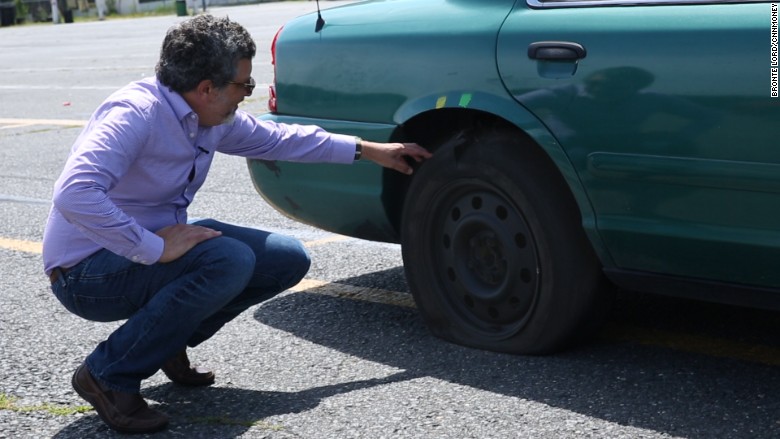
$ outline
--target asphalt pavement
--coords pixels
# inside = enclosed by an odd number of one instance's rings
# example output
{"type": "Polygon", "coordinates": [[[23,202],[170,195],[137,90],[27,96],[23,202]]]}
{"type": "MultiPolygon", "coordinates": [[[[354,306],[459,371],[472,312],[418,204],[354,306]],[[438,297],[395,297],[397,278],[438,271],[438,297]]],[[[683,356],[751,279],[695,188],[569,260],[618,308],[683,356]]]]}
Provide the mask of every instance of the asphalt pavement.
{"type": "MultiPolygon", "coordinates": [[[[217,371],[215,386],[195,389],[173,386],[161,372],[143,383],[142,394],[151,404],[171,417],[170,429],[148,437],[313,439],[370,438],[498,438],[780,438],[780,319],[776,313],[621,292],[606,325],[596,338],[559,355],[540,357],[513,356],[459,347],[435,338],[425,328],[407,291],[399,246],[359,240],[336,235],[288,220],[263,202],[253,188],[243,159],[218,155],[209,178],[190,209],[190,217],[206,217],[288,233],[304,241],[312,255],[313,267],[300,286],[245,312],[213,338],[190,352],[193,360],[217,371]]],[[[94,323],[69,314],[54,298],[42,270],[40,246],[53,183],[82,124],[105,96],[129,81],[151,75],[163,34],[182,17],[166,16],[58,25],[46,25],[0,28],[0,438],[96,438],[117,437],[70,387],[70,376],[86,355],[120,323],[94,323]]],[[[258,113],[265,111],[264,85],[271,81],[269,43],[282,22],[315,9],[315,3],[300,1],[213,8],[211,14],[228,15],[248,28],[259,45],[253,74],[260,85],[243,109],[258,113]]],[[[321,2],[324,9],[350,2],[321,2]]]]}

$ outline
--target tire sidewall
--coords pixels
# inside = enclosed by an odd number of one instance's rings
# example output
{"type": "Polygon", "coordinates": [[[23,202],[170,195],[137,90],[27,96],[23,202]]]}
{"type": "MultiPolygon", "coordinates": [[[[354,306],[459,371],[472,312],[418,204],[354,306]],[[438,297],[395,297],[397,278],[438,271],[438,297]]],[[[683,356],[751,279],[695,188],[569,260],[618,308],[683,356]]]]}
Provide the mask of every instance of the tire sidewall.
{"type": "Polygon", "coordinates": [[[518,353],[542,353],[555,350],[567,343],[578,326],[588,305],[588,292],[594,288],[598,280],[598,265],[582,230],[580,217],[571,195],[547,157],[506,135],[497,134],[483,137],[461,151],[455,149],[436,151],[434,156],[420,168],[411,185],[402,220],[402,250],[407,277],[412,293],[425,320],[435,334],[456,343],[493,350],[518,353]],[[442,275],[425,273],[436,265],[431,263],[435,246],[427,243],[438,234],[432,221],[437,216],[436,205],[453,181],[477,181],[490,187],[511,203],[524,219],[532,235],[531,240],[536,252],[539,270],[536,296],[522,328],[510,337],[498,338],[475,333],[473,328],[460,326],[450,315],[442,275]]]}

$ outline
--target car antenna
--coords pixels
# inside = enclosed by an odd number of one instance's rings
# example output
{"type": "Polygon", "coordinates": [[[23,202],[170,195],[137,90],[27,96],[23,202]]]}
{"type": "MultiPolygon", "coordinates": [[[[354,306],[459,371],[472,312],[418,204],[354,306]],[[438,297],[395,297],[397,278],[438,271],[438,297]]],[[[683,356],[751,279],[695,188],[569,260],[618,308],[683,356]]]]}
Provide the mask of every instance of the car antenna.
{"type": "Polygon", "coordinates": [[[317,33],[321,31],[325,24],[325,22],[323,18],[322,17],[319,5],[319,0],[316,0],[318,18],[317,19],[315,27],[315,33],[317,33]]]}

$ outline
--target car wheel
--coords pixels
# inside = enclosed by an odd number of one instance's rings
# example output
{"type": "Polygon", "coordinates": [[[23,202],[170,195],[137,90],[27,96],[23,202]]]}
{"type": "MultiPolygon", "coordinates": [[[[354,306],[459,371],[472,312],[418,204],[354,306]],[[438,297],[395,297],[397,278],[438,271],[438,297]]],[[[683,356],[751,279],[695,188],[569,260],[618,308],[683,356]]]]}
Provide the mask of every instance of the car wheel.
{"type": "Polygon", "coordinates": [[[584,233],[576,203],[557,169],[548,157],[535,147],[530,147],[515,134],[497,133],[442,147],[417,170],[408,191],[401,224],[402,252],[407,280],[421,314],[434,334],[458,344],[496,351],[520,354],[544,354],[561,349],[595,326],[608,302],[606,289],[602,287],[600,265],[584,233]]]}

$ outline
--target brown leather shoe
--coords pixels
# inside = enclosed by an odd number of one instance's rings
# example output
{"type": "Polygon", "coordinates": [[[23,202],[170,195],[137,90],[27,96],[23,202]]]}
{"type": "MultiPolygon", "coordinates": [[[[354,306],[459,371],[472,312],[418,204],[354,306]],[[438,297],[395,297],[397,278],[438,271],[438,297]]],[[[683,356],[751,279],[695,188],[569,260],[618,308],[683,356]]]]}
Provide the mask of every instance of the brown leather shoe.
{"type": "Polygon", "coordinates": [[[146,433],[158,431],[164,429],[168,423],[168,417],[164,414],[150,408],[139,393],[126,393],[107,389],[92,376],[85,364],[82,364],[75,372],[72,379],[72,384],[77,393],[94,407],[100,417],[109,427],[120,432],[131,433],[146,433]]]}
{"type": "Polygon", "coordinates": [[[191,366],[185,350],[182,350],[163,365],[161,369],[170,380],[179,385],[192,386],[207,386],[215,383],[215,375],[212,371],[201,368],[191,366]]]}

